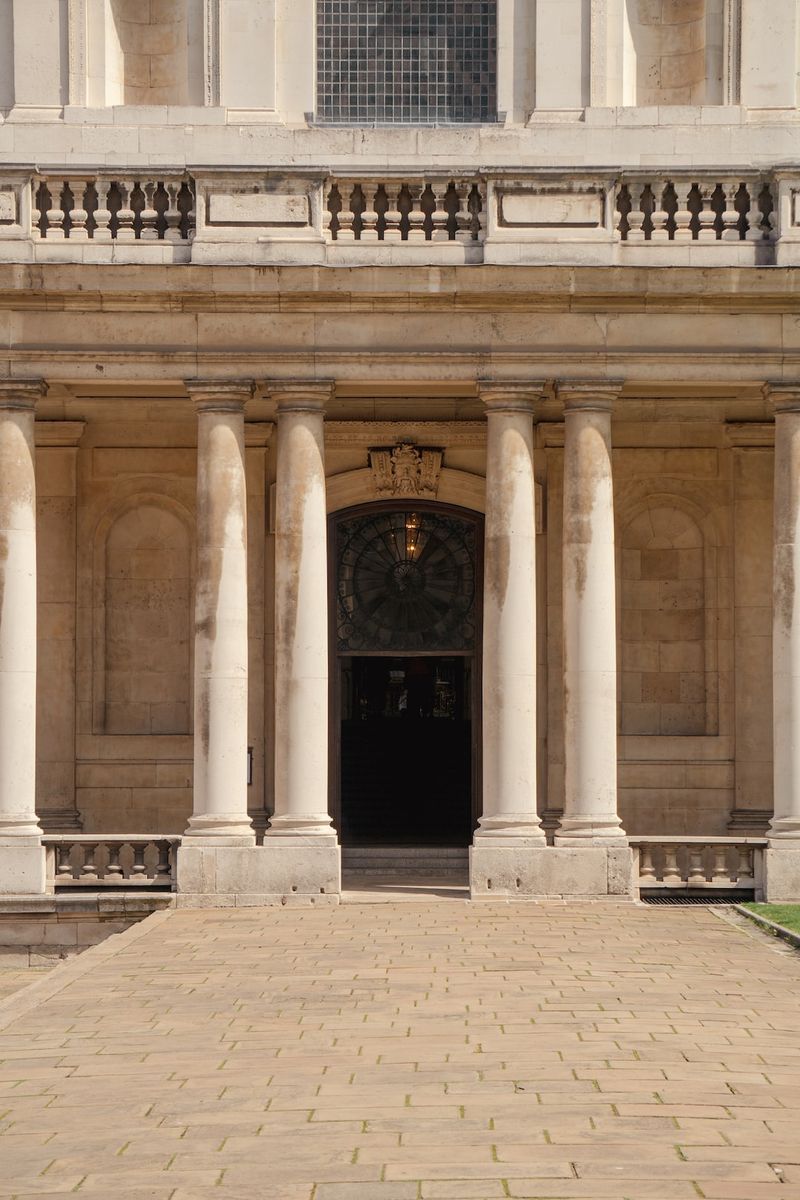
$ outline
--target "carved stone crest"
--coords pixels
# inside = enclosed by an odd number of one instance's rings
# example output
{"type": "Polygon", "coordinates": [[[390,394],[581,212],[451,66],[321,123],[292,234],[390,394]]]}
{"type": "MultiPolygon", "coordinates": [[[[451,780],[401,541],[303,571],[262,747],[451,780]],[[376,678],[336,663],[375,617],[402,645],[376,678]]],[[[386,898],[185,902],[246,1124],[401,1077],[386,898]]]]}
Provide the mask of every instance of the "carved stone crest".
{"type": "Polygon", "coordinates": [[[417,497],[435,499],[438,489],[443,453],[441,449],[418,447],[409,442],[403,442],[391,447],[369,449],[369,456],[376,492],[379,497],[417,497]]]}

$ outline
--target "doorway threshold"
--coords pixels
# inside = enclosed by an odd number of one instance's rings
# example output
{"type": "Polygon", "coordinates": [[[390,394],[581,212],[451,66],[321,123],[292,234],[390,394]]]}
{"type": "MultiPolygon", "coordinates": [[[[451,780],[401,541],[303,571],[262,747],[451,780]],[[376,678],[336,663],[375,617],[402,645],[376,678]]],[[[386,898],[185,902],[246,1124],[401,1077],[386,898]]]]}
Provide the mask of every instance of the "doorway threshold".
{"type": "Polygon", "coordinates": [[[468,884],[450,879],[438,880],[427,876],[423,878],[399,878],[395,876],[384,877],[373,875],[365,878],[361,873],[343,872],[341,902],[353,904],[439,901],[444,900],[468,902],[470,893],[468,884]]]}

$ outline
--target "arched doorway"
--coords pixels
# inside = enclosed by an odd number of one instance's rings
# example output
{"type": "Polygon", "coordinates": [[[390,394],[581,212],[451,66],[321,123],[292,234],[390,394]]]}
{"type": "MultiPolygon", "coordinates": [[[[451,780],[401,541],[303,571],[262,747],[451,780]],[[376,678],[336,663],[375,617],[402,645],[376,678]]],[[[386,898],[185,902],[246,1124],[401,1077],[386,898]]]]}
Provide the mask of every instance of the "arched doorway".
{"type": "Polygon", "coordinates": [[[476,512],[439,504],[398,500],[339,511],[331,518],[331,717],[331,809],[343,846],[468,846],[479,814],[480,676],[482,517],[476,512]]]}

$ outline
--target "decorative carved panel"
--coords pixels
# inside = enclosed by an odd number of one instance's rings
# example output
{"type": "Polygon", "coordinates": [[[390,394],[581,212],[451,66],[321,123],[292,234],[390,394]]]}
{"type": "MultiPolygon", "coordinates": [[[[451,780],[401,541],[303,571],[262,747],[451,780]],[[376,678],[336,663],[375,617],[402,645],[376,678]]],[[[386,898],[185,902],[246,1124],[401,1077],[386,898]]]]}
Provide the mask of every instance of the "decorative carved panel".
{"type": "Polygon", "coordinates": [[[380,498],[401,497],[436,499],[443,456],[443,450],[415,446],[407,441],[390,448],[376,448],[369,451],[370,464],[373,474],[376,492],[380,498]]]}

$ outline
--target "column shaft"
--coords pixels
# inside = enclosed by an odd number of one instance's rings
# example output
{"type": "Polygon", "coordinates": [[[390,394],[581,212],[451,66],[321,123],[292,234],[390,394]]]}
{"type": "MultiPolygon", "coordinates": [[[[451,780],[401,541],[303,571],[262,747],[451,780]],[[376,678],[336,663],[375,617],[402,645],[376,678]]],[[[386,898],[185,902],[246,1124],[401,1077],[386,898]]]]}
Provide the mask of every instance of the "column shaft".
{"type": "Polygon", "coordinates": [[[253,384],[193,381],[186,384],[198,414],[197,553],[195,597],[194,804],[186,839],[201,838],[206,845],[253,845],[254,836],[247,810],[248,674],[246,486],[244,452],[244,404],[252,393],[253,384]]]}
{"type": "Polygon", "coordinates": [[[576,840],[604,844],[625,841],[617,809],[617,718],[615,552],[611,444],[611,404],[619,389],[597,384],[579,384],[559,389],[565,403],[564,508],[563,531],[563,613],[565,704],[565,810],[556,844],[576,840]]]}
{"type": "Polygon", "coordinates": [[[278,429],[275,556],[275,807],[267,835],[306,835],[335,837],[328,809],[328,605],[327,528],[324,457],[324,408],[332,392],[331,384],[277,384],[269,390],[277,403],[278,429]]]}
{"type": "Polygon", "coordinates": [[[543,846],[545,840],[537,813],[536,637],[536,538],[533,454],[533,410],[542,390],[533,384],[483,387],[480,393],[487,407],[487,460],[484,571],[483,660],[483,812],[475,840],[488,836],[521,839],[543,846]]]}
{"type": "Polygon", "coordinates": [[[774,388],[775,418],[774,568],[773,597],[774,814],[768,835],[782,843],[793,840],[800,848],[800,587],[800,419],[800,389],[799,385],[792,389],[774,388]]]}
{"type": "Polygon", "coordinates": [[[45,392],[43,383],[0,384],[0,893],[41,893],[45,886],[41,833],[35,811],[36,741],[37,592],[36,581],[36,503],[34,429],[36,400],[45,392]]]}

